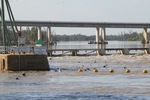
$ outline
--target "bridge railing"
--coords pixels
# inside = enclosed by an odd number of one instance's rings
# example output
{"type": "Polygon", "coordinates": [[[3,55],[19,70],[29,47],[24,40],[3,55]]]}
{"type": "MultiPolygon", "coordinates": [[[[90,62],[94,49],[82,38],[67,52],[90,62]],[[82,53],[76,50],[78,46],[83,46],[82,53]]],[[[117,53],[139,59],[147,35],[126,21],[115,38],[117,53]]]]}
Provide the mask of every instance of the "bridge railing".
{"type": "Polygon", "coordinates": [[[10,47],[6,46],[0,46],[0,54],[5,54],[9,53],[10,49],[10,47]]]}

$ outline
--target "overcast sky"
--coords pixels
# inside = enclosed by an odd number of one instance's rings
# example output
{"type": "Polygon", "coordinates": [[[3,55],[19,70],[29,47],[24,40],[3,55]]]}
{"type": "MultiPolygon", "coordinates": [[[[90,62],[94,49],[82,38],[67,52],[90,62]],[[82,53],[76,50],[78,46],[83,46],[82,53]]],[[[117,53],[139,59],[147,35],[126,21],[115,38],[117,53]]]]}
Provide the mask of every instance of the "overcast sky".
{"type": "MultiPolygon", "coordinates": [[[[79,21],[86,22],[137,22],[150,23],[150,0],[9,0],[14,14],[16,20],[25,20],[44,21],[68,21],[81,22],[79,21]]],[[[91,30],[83,29],[65,29],[53,29],[57,32],[63,34],[67,33],[67,31],[65,30],[68,30],[68,34],[70,32],[74,33],[79,33],[83,34],[88,33],[89,35],[96,31],[94,30],[96,29],[89,29],[91,30]]],[[[110,28],[109,30],[105,30],[110,34],[114,34],[116,33],[111,33],[110,28]]],[[[123,32],[126,30],[122,29],[120,30],[123,32]]],[[[112,32],[116,32],[112,28],[112,32]]],[[[129,29],[127,30],[131,30],[133,29],[129,29]]],[[[118,29],[117,29],[117,30],[121,31],[118,29]]]]}

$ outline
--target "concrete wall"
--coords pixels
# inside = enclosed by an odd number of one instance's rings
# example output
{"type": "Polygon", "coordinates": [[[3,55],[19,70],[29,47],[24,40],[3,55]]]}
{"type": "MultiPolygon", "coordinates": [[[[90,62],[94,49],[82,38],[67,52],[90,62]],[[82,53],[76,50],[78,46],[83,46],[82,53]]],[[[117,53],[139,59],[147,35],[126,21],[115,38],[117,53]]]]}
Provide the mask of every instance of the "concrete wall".
{"type": "Polygon", "coordinates": [[[47,56],[45,55],[0,55],[0,69],[3,70],[8,70],[17,71],[34,70],[41,71],[46,70],[46,71],[50,70],[48,60],[47,61],[47,56]]]}

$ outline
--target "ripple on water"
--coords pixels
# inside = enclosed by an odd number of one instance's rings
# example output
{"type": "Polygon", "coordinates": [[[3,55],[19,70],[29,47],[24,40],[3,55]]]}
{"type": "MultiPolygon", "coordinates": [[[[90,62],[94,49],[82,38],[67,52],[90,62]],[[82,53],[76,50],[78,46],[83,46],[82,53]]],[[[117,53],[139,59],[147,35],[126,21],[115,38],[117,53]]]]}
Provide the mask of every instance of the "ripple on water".
{"type": "Polygon", "coordinates": [[[126,96],[122,95],[106,94],[93,93],[89,92],[71,92],[65,93],[67,92],[63,93],[65,92],[57,92],[45,93],[41,92],[43,93],[39,92],[40,93],[36,92],[31,92],[33,93],[18,93],[6,94],[0,95],[1,100],[38,100],[36,99],[41,100],[149,100],[150,98],[150,97],[136,96],[126,96]]]}

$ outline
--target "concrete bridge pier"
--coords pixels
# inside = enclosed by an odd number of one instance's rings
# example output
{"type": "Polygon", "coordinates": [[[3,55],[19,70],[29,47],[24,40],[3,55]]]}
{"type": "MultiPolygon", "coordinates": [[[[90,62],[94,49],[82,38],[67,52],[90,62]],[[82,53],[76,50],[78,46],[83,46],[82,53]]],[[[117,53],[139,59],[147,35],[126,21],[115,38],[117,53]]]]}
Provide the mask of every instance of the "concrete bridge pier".
{"type": "Polygon", "coordinates": [[[96,44],[96,50],[97,48],[96,53],[96,55],[100,55],[100,49],[99,51],[100,47],[99,49],[99,44],[96,44]]]}
{"type": "Polygon", "coordinates": [[[51,36],[52,38],[51,31],[51,27],[49,25],[47,28],[47,43],[50,44],[52,43],[52,39],[51,36]]]}
{"type": "Polygon", "coordinates": [[[101,30],[101,44],[108,44],[108,41],[107,43],[105,39],[106,35],[106,31],[104,27],[102,27],[101,30]]]}
{"type": "Polygon", "coordinates": [[[105,53],[105,48],[103,44],[105,44],[105,42],[102,43],[102,41],[105,41],[105,29],[101,32],[103,35],[104,36],[100,35],[103,36],[101,38],[101,42],[98,40],[100,39],[99,36],[100,38],[99,33],[99,27],[97,27],[96,30],[96,49],[98,49],[96,52],[97,55],[104,55],[105,53]],[[101,44],[101,48],[100,50],[99,44],[101,44]]]}
{"type": "Polygon", "coordinates": [[[96,53],[96,55],[105,55],[106,54],[105,47],[106,49],[105,45],[106,46],[105,44],[101,44],[101,48],[100,49],[100,44],[96,44],[96,50],[97,48],[96,53]]]}
{"type": "Polygon", "coordinates": [[[38,33],[38,40],[41,39],[41,27],[39,26],[37,27],[38,33]]]}
{"type": "Polygon", "coordinates": [[[99,27],[96,27],[96,42],[95,40],[96,44],[99,44],[99,27]]]}
{"type": "Polygon", "coordinates": [[[99,27],[96,27],[96,42],[95,40],[96,45],[96,49],[99,49],[97,50],[96,51],[96,55],[100,55],[99,44],[99,27]]]}
{"type": "Polygon", "coordinates": [[[72,52],[72,56],[77,56],[78,54],[76,53],[80,51],[76,50],[72,50],[74,51],[70,51],[72,52]]]}
{"type": "Polygon", "coordinates": [[[142,43],[145,44],[149,43],[149,39],[148,35],[147,28],[143,28],[144,30],[143,34],[143,38],[142,43]]]}

